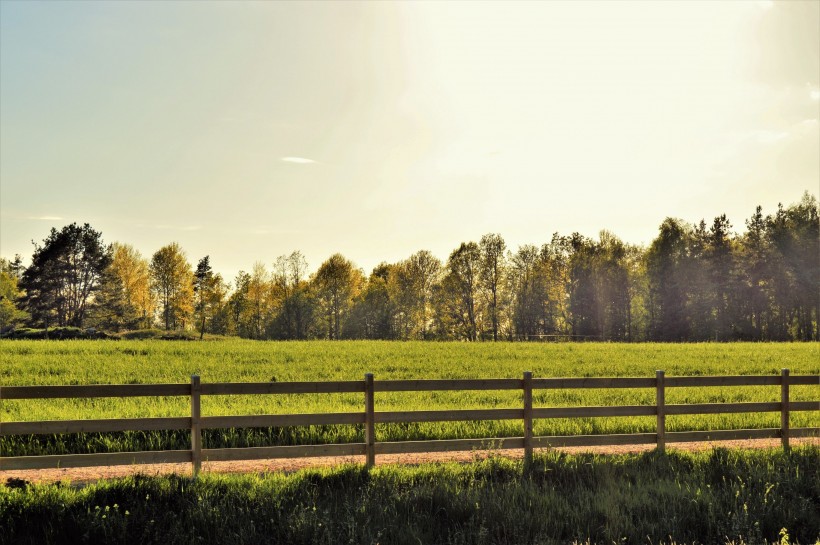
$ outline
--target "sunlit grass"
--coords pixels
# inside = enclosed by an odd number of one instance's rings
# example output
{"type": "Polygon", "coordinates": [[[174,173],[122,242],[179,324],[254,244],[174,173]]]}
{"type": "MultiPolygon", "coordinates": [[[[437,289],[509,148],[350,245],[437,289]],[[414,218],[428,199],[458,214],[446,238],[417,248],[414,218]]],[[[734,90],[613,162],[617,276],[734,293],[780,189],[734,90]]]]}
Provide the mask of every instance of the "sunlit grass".
{"type": "MultiPolygon", "coordinates": [[[[0,341],[0,385],[142,383],[188,383],[192,373],[200,374],[202,382],[244,382],[361,380],[367,371],[379,379],[484,378],[518,378],[529,369],[535,377],[576,376],[599,377],[654,377],[656,369],[664,369],[667,376],[696,375],[779,375],[781,368],[789,368],[792,374],[820,374],[820,345],[815,343],[657,344],[580,343],[576,344],[373,342],[260,342],[233,340],[207,343],[176,341],[0,341]]],[[[4,400],[0,412],[3,421],[190,416],[188,397],[4,400]]],[[[189,448],[190,435],[183,431],[100,434],[0,438],[0,451],[4,455],[168,448],[189,448]]],[[[280,414],[363,411],[363,394],[317,394],[307,395],[203,396],[202,415],[280,414]]],[[[517,408],[523,405],[520,391],[478,391],[474,392],[406,392],[376,393],[376,411],[517,408]]],[[[206,447],[362,441],[363,426],[315,426],[311,427],[244,430],[206,430],[204,440],[206,447]]],[[[378,441],[517,436],[523,435],[520,421],[378,424],[376,428],[378,441]]],[[[654,389],[597,389],[593,390],[538,390],[533,394],[535,407],[599,405],[654,405],[654,389]]],[[[536,435],[652,432],[656,429],[653,417],[609,417],[573,419],[539,419],[533,428],[536,435]]],[[[669,388],[666,403],[723,403],[779,400],[779,386],[717,388],[669,388]]],[[[668,416],[668,431],[779,427],[779,413],[668,416]]],[[[816,426],[816,413],[800,412],[791,414],[792,427],[816,426]]],[[[792,401],[818,399],[815,386],[792,387],[792,401]]]]}
{"type": "Polygon", "coordinates": [[[300,544],[333,543],[447,544],[696,543],[715,544],[814,543],[820,534],[817,500],[820,495],[820,451],[815,447],[802,447],[785,454],[782,450],[679,452],[608,456],[549,453],[537,455],[529,471],[524,471],[521,462],[496,457],[467,464],[433,464],[418,466],[381,466],[368,470],[361,466],[306,470],[293,474],[273,473],[238,475],[203,474],[196,480],[180,476],[154,477],[136,476],[99,482],[80,488],[58,484],[44,484],[15,489],[0,486],[0,542],[28,544],[109,543],[171,544],[184,543],[277,543],[300,544]]]}

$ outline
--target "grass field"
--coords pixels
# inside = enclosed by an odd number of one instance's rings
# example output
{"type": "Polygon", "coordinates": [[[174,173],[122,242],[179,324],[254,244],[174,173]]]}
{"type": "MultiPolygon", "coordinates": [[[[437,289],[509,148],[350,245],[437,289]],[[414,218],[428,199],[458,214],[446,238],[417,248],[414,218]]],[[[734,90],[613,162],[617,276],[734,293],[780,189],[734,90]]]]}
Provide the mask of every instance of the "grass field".
{"type": "Polygon", "coordinates": [[[499,458],[463,465],[385,466],[368,470],[361,466],[304,471],[295,474],[203,475],[196,480],[179,476],[159,477],[138,476],[96,483],[80,489],[58,483],[15,489],[0,486],[0,543],[49,545],[82,543],[97,544],[294,544],[528,544],[699,543],[712,544],[815,543],[820,536],[820,450],[804,446],[788,454],[779,449],[764,451],[730,451],[719,449],[698,454],[678,452],[615,456],[569,455],[553,452],[537,456],[530,472],[523,472],[521,463],[499,458]]]}
{"type": "MultiPolygon", "coordinates": [[[[775,375],[785,366],[794,374],[820,374],[820,345],[815,343],[661,344],[585,343],[581,344],[358,342],[262,342],[229,340],[208,342],[138,341],[0,341],[0,385],[189,382],[191,374],[199,374],[203,382],[238,381],[307,381],[360,380],[366,372],[373,372],[376,379],[487,378],[518,378],[528,369],[537,377],[576,377],[652,376],[660,368],[669,376],[696,375],[775,375]]],[[[190,415],[189,400],[183,397],[70,400],[3,401],[0,416],[5,421],[172,416],[190,415]]],[[[154,449],[189,448],[188,432],[124,432],[120,433],[0,437],[1,455],[78,453],[154,449]]],[[[359,393],[291,396],[204,396],[203,415],[266,414],[363,411],[363,399],[359,393]]],[[[315,426],[307,428],[292,428],[207,430],[204,434],[205,448],[282,444],[362,441],[362,426],[315,426]]],[[[376,393],[376,410],[521,407],[520,392],[491,391],[487,392],[376,393]]],[[[515,421],[376,425],[378,441],[438,438],[522,436],[522,423],[515,421]]],[[[600,418],[536,420],[534,432],[538,435],[653,432],[655,417],[600,418]]],[[[654,390],[603,390],[535,391],[534,406],[654,404],[654,390]]],[[[708,403],[779,400],[779,387],[679,388],[667,390],[666,403],[708,403]]],[[[667,431],[742,428],[779,427],[779,413],[760,414],[667,416],[667,431]]],[[[792,387],[792,401],[818,399],[816,386],[792,387]]],[[[791,426],[817,426],[815,413],[793,413],[791,426]]]]}

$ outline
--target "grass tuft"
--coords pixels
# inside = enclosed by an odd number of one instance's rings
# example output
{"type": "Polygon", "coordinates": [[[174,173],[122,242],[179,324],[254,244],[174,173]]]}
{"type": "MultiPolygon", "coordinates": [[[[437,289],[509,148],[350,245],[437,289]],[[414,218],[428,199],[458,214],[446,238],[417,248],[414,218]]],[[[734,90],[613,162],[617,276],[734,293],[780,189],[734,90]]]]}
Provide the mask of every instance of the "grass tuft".
{"type": "Polygon", "coordinates": [[[23,487],[0,487],[0,543],[43,544],[82,543],[209,543],[232,544],[258,543],[525,544],[580,543],[782,543],[814,543],[820,536],[820,448],[800,447],[787,454],[779,450],[650,453],[612,456],[552,453],[536,456],[532,469],[526,473],[521,463],[504,458],[492,458],[467,464],[430,464],[414,467],[391,465],[368,470],[361,466],[305,470],[294,474],[204,475],[194,480],[183,476],[148,477],[139,475],[78,487],[40,483],[23,487]]]}

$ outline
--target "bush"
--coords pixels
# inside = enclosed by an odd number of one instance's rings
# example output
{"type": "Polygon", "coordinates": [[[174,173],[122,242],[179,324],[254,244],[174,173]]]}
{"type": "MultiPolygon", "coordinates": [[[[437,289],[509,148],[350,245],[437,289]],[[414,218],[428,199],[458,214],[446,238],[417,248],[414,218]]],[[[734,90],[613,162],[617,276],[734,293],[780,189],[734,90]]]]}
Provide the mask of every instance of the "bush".
{"type": "Polygon", "coordinates": [[[76,327],[56,327],[47,329],[25,328],[17,328],[3,333],[0,338],[36,340],[42,339],[55,340],[92,339],[105,339],[116,338],[102,331],[91,328],[84,329],[76,327]]]}

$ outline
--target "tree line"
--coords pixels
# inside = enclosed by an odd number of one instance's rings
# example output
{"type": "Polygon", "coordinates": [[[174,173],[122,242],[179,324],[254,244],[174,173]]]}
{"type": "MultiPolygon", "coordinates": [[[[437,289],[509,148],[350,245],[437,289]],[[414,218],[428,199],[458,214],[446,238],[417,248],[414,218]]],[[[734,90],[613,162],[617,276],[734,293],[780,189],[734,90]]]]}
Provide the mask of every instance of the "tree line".
{"type": "Polygon", "coordinates": [[[241,271],[230,284],[212,268],[208,255],[193,266],[177,242],[162,247],[148,259],[127,243],[104,244],[101,233],[89,226],[73,224],[52,230],[42,244],[36,244],[29,267],[23,267],[21,257],[0,260],[0,329],[5,331],[21,325],[43,328],[60,326],[91,327],[113,332],[157,327],[257,339],[402,339],[486,341],[544,339],[634,341],[820,340],[820,228],[818,200],[806,192],[801,201],[764,217],[760,206],[745,222],[745,232],[735,233],[725,215],[694,224],[667,217],[648,248],[629,244],[605,230],[595,240],[576,233],[564,237],[556,233],[543,246],[525,245],[511,252],[499,234],[486,234],[477,242],[462,242],[444,262],[424,249],[397,263],[381,263],[367,275],[343,255],[334,253],[311,274],[304,256],[298,251],[278,257],[269,265],[257,261],[249,271],[241,271]]]}

